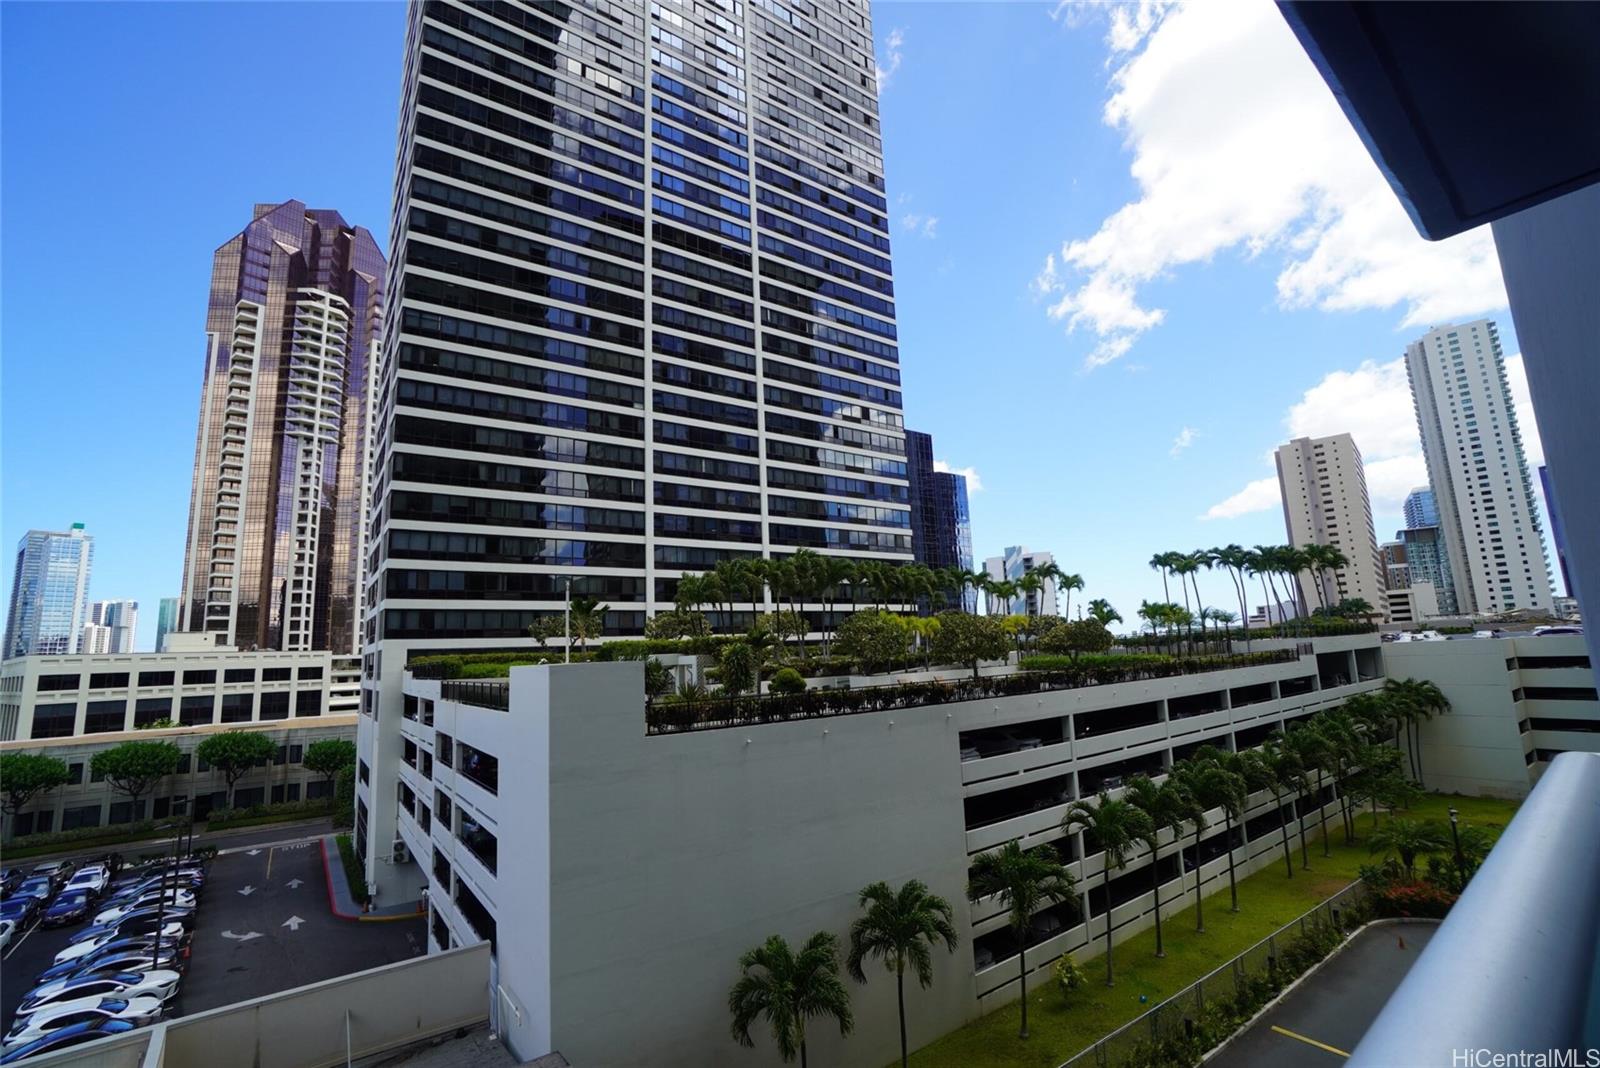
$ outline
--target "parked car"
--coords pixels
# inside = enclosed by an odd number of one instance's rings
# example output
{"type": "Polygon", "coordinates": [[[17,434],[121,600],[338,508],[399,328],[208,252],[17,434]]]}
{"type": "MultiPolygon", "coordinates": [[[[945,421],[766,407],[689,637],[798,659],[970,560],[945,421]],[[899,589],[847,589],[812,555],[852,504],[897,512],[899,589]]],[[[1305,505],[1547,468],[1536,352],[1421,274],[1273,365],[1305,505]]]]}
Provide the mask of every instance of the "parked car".
{"type": "Polygon", "coordinates": [[[95,915],[94,920],[96,924],[114,923],[126,916],[143,909],[156,907],[158,903],[165,899],[167,909],[176,909],[192,910],[196,904],[195,896],[189,891],[174,889],[170,889],[165,892],[155,891],[140,895],[134,898],[112,903],[100,909],[95,915]]]}
{"type": "Polygon", "coordinates": [[[44,901],[48,900],[53,894],[56,888],[48,875],[29,876],[19,887],[15,896],[32,896],[44,901]]]}
{"type": "Polygon", "coordinates": [[[1568,635],[1574,634],[1579,635],[1585,634],[1583,626],[1559,625],[1536,627],[1532,635],[1537,636],[1568,635]]]}
{"type": "Polygon", "coordinates": [[[36,976],[36,985],[63,978],[103,971],[132,971],[152,968],[183,971],[187,965],[186,953],[175,939],[162,939],[158,947],[156,938],[120,938],[93,951],[53,965],[36,976]]]}
{"type": "Polygon", "coordinates": [[[1042,739],[1038,736],[1016,731],[1006,733],[1003,737],[1007,738],[1012,744],[1008,751],[1013,752],[1042,747],[1042,739]]]}
{"type": "Polygon", "coordinates": [[[3,951],[9,945],[17,925],[16,921],[11,919],[0,919],[0,951],[3,951]]]}
{"type": "Polygon", "coordinates": [[[91,1020],[64,1026],[47,1036],[27,1044],[12,1048],[0,1056],[0,1065],[15,1064],[45,1053],[77,1046],[115,1035],[122,1034],[135,1029],[134,1023],[118,1020],[91,1020]]]}
{"type": "Polygon", "coordinates": [[[19,887],[26,876],[20,868],[11,868],[0,873],[0,896],[8,897],[19,887]]]}
{"type": "Polygon", "coordinates": [[[88,890],[63,890],[45,910],[40,922],[43,927],[65,926],[81,922],[87,918],[93,903],[88,890]]]}
{"type": "MultiPolygon", "coordinates": [[[[115,942],[134,939],[142,935],[153,937],[156,932],[152,929],[137,931],[125,931],[114,929],[91,929],[81,933],[65,948],[56,955],[53,964],[60,964],[85,957],[115,942]],[[95,932],[91,938],[81,938],[91,930],[95,932]]],[[[161,928],[160,937],[163,942],[170,940],[176,944],[183,944],[188,935],[183,925],[177,922],[168,922],[161,928]]]]}
{"type": "Polygon", "coordinates": [[[960,753],[960,761],[965,762],[971,760],[979,759],[981,755],[978,749],[971,744],[962,746],[960,753]]]}
{"type": "Polygon", "coordinates": [[[170,909],[163,910],[149,909],[132,914],[112,923],[90,925],[69,937],[69,945],[93,941],[105,935],[116,937],[135,937],[154,934],[159,922],[165,937],[168,930],[175,929],[171,937],[187,939],[194,922],[193,913],[170,909]]]}
{"type": "Polygon", "coordinates": [[[40,863],[32,871],[32,876],[45,876],[51,880],[56,889],[59,889],[76,870],[76,862],[67,860],[40,863]]]}
{"type": "Polygon", "coordinates": [[[994,957],[992,951],[988,948],[984,946],[977,946],[974,951],[974,964],[975,970],[982,970],[990,966],[994,963],[994,957]]]}
{"type": "Polygon", "coordinates": [[[67,1003],[34,1013],[19,1020],[3,1041],[7,1052],[47,1036],[65,1027],[80,1023],[123,1021],[136,1027],[147,1025],[160,1017],[163,1005],[159,998],[101,998],[67,1003]]]}
{"type": "Polygon", "coordinates": [[[28,895],[17,894],[0,903],[0,919],[13,921],[20,927],[27,927],[45,906],[45,898],[28,895]]]}
{"type": "Polygon", "coordinates": [[[166,1002],[176,995],[181,977],[177,971],[154,970],[146,972],[101,973],[66,978],[39,985],[29,992],[15,1012],[20,1017],[54,1005],[91,998],[114,997],[123,998],[154,997],[166,1002]]]}
{"type": "Polygon", "coordinates": [[[98,899],[107,891],[109,884],[109,871],[103,864],[95,864],[80,869],[68,880],[63,889],[64,892],[79,890],[87,891],[93,899],[98,899]]]}

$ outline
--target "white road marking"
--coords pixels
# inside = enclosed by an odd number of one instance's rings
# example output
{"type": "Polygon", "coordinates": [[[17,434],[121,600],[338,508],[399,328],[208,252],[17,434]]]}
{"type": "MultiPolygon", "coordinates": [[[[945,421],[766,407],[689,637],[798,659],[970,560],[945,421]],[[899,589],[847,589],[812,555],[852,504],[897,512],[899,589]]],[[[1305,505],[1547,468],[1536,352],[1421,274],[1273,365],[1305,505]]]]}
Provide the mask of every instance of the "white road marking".
{"type": "Polygon", "coordinates": [[[242,942],[257,938],[262,937],[261,933],[252,931],[242,934],[235,934],[230,930],[226,930],[220,933],[223,938],[242,942]]]}
{"type": "Polygon", "coordinates": [[[292,889],[296,889],[303,885],[303,881],[298,878],[293,878],[285,884],[292,889]]]}
{"type": "Polygon", "coordinates": [[[249,896],[254,892],[255,888],[249,885],[236,891],[243,896],[249,896]]]}
{"type": "Polygon", "coordinates": [[[297,932],[299,928],[305,921],[300,917],[293,915],[280,926],[288,927],[293,931],[297,932]]]}
{"type": "Polygon", "coordinates": [[[14,937],[8,946],[3,959],[7,959],[14,954],[16,950],[29,935],[39,928],[42,916],[42,911],[40,917],[36,917],[32,925],[25,930],[19,937],[14,937]]]}
{"type": "Polygon", "coordinates": [[[254,848],[247,850],[247,855],[252,856],[256,856],[260,854],[261,850],[258,848],[254,848]]]}

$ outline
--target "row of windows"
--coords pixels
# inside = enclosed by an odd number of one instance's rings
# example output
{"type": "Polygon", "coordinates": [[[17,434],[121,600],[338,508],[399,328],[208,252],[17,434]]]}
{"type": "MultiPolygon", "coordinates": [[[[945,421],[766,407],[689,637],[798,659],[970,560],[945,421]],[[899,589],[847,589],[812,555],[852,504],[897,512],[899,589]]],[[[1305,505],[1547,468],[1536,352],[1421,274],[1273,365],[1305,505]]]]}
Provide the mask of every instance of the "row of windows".
{"type": "MultiPolygon", "coordinates": [[[[513,395],[403,378],[397,383],[398,404],[536,424],[540,426],[570,429],[634,438],[642,437],[643,423],[640,417],[513,395]]],[[[553,378],[568,378],[567,389],[576,394],[580,386],[591,391],[590,399],[639,406],[643,392],[634,387],[551,372],[553,378]]],[[[543,455],[546,447],[514,431],[494,431],[499,435],[506,435],[504,448],[520,448],[525,455],[543,455]]],[[[476,447],[499,448],[486,436],[478,436],[476,447]]]]}
{"type": "Polygon", "coordinates": [[[678,365],[658,360],[653,364],[653,374],[656,381],[691,389],[754,401],[756,392],[754,381],[678,365]]]}
{"type": "MultiPolygon", "coordinates": [[[[391,518],[409,520],[626,534],[644,532],[643,513],[621,509],[502,498],[427,493],[419,491],[394,490],[391,499],[391,518]]],[[[412,539],[411,544],[417,544],[421,539],[412,539]]]]}
{"type": "Polygon", "coordinates": [[[586,314],[421,276],[407,274],[402,295],[407,299],[441,305],[470,313],[511,321],[617,345],[627,349],[639,349],[644,341],[641,327],[599,318],[586,314]]]}
{"type": "MultiPolygon", "coordinates": [[[[749,276],[673,253],[656,247],[652,252],[653,263],[657,270],[679,275],[740,293],[747,297],[752,294],[753,284],[749,276]]],[[[752,317],[749,303],[736,302],[743,305],[743,311],[729,313],[748,320],[752,317]]],[[[702,303],[701,306],[716,310],[716,305],[702,303]]],[[[655,288],[658,294],[664,295],[659,285],[655,288]]]]}
{"type": "MultiPolygon", "coordinates": [[[[643,271],[588,256],[564,246],[536,241],[418,207],[412,207],[408,229],[412,235],[426,234],[575,274],[580,274],[636,291],[642,290],[643,271]]],[[[637,248],[636,243],[618,240],[620,244],[637,248]]]]}
{"type": "MultiPolygon", "coordinates": [[[[538,620],[555,613],[527,610],[467,609],[390,609],[383,613],[382,637],[398,639],[413,638],[437,638],[441,639],[481,637],[526,639],[528,628],[538,620]]],[[[613,611],[605,612],[602,633],[607,636],[635,635],[642,633],[645,615],[643,611],[613,611]]]]}
{"type": "Polygon", "coordinates": [[[737,405],[727,404],[701,398],[660,391],[654,391],[653,396],[654,409],[658,412],[670,412],[710,421],[754,428],[757,422],[755,409],[737,405]]]}
{"type": "Polygon", "coordinates": [[[769,332],[762,335],[762,351],[886,381],[899,386],[900,380],[898,368],[801,342],[795,339],[774,334],[769,332]]]}
{"type": "MultiPolygon", "coordinates": [[[[54,673],[39,675],[35,692],[53,692],[74,691],[84,688],[83,676],[78,673],[54,673]]],[[[130,672],[100,672],[88,674],[87,688],[93,690],[127,688],[135,675],[130,672]]],[[[176,683],[179,674],[174,670],[137,671],[137,686],[141,688],[156,687],[170,687],[176,683]]],[[[214,685],[218,678],[216,669],[187,669],[182,672],[182,685],[214,685]]],[[[225,684],[252,683],[257,680],[257,669],[253,667],[223,668],[222,677],[225,684]]],[[[263,667],[260,672],[261,681],[289,681],[294,674],[293,667],[263,667]]],[[[298,671],[299,680],[317,680],[323,678],[323,668],[319,666],[301,666],[298,671]]]]}
{"type": "MultiPolygon", "coordinates": [[[[254,693],[232,693],[221,695],[220,703],[216,695],[196,695],[179,698],[177,722],[184,726],[256,721],[254,693]]],[[[323,709],[323,691],[317,690],[300,690],[293,694],[285,691],[260,694],[260,720],[289,719],[292,698],[295,717],[321,716],[323,709]]],[[[77,718],[77,703],[39,703],[34,709],[30,739],[73,737],[77,718]]],[[[129,729],[129,701],[123,700],[89,701],[85,708],[83,734],[122,732],[129,729]]],[[[141,698],[134,701],[132,729],[140,729],[174,717],[172,698],[141,698]]]]}
{"type": "Polygon", "coordinates": [[[571,303],[632,319],[642,319],[644,302],[641,297],[624,294],[563,277],[548,274],[496,260],[481,258],[454,247],[439,246],[424,242],[407,242],[406,253],[407,267],[433,270],[498,286],[532,296],[571,303]]]}
{"type": "Polygon", "coordinates": [[[891,339],[897,338],[897,330],[894,324],[827,301],[793,292],[764,282],[761,286],[761,295],[764,300],[796,310],[806,314],[835,321],[891,339]]]}
{"type": "MultiPolygon", "coordinates": [[[[752,256],[748,248],[730,245],[717,239],[678,228],[659,221],[652,221],[652,233],[657,245],[667,245],[696,255],[706,259],[711,259],[735,268],[747,276],[752,264],[752,256]]],[[[741,288],[748,293],[752,287],[748,283],[741,288]]]]}
{"type": "MultiPolygon", "coordinates": [[[[566,576],[517,572],[418,570],[391,568],[386,571],[385,586],[389,598],[440,598],[561,601],[566,595],[566,576]]],[[[643,546],[549,541],[544,544],[554,548],[518,559],[518,563],[530,565],[575,562],[580,566],[636,568],[644,567],[643,546]],[[587,545],[584,550],[568,551],[568,545],[587,545]]],[[[643,601],[645,597],[644,579],[627,577],[592,577],[586,581],[586,594],[573,590],[575,596],[590,596],[610,601],[643,601]]]]}
{"type": "Polygon", "coordinates": [[[653,439],[659,443],[670,443],[712,451],[723,451],[752,456],[758,455],[759,447],[757,438],[753,435],[722,431],[703,427],[680,424],[658,419],[653,423],[653,439]]]}
{"type": "Polygon", "coordinates": [[[652,209],[656,214],[672,218],[703,230],[746,243],[751,239],[749,228],[672,201],[660,196],[652,196],[651,201],[652,209]]]}
{"type": "Polygon", "coordinates": [[[718,291],[687,283],[668,277],[657,275],[652,280],[652,291],[658,297],[669,299],[721,315],[744,320],[748,322],[753,319],[754,305],[750,302],[718,291]]]}
{"type": "MultiPolygon", "coordinates": [[[[643,156],[643,138],[599,120],[589,114],[557,104],[549,98],[541,98],[447,62],[431,54],[423,54],[420,68],[422,76],[472,94],[474,99],[465,99],[434,85],[423,83],[418,85],[417,102],[465,121],[492,129],[538,148],[545,148],[560,135],[505,111],[483,105],[478,98],[490,100],[503,107],[606,143],[626,153],[643,156]]],[[[568,141],[567,154],[574,150],[569,139],[559,138],[568,141]]],[[[642,130],[641,116],[637,127],[642,130]]]]}
{"type": "Polygon", "coordinates": [[[905,510],[836,501],[827,501],[772,495],[768,499],[769,513],[777,516],[862,523],[903,528],[910,528],[910,513],[905,510]]]}
{"type": "MultiPolygon", "coordinates": [[[[441,143],[458,151],[489,159],[545,181],[573,186],[633,207],[643,206],[643,191],[626,180],[643,182],[643,164],[564,135],[547,133],[537,151],[460,126],[426,113],[418,113],[415,137],[441,143]],[[600,168],[619,175],[623,182],[586,168],[600,168]]],[[[448,113],[488,111],[440,91],[430,94],[456,103],[453,109],[440,108],[448,113]]],[[[460,116],[470,120],[479,118],[475,113],[460,116]]]]}
{"type": "Polygon", "coordinates": [[[869,356],[889,361],[898,361],[897,347],[823,324],[807,321],[765,305],[762,308],[761,321],[765,326],[829,344],[851,349],[869,356]]]}
{"type": "MultiPolygon", "coordinates": [[[[558,542],[551,539],[486,534],[482,535],[447,532],[395,530],[390,532],[390,556],[396,559],[456,560],[522,564],[569,563],[577,559],[585,566],[630,568],[643,566],[642,546],[605,543],[558,542]],[[585,544],[583,552],[568,551],[566,545],[585,544]]],[[[586,595],[575,588],[575,595],[586,595]]]]}
{"type": "MultiPolygon", "coordinates": [[[[905,442],[902,436],[875,433],[854,427],[842,426],[802,419],[777,412],[767,412],[766,427],[768,432],[850,445],[903,456],[905,452],[905,442]]],[[[882,474],[892,470],[903,476],[906,468],[903,463],[887,465],[880,461],[872,460],[873,464],[882,474]]],[[[863,462],[871,459],[863,457],[863,462]]]]}
{"type": "Polygon", "coordinates": [[[751,353],[738,351],[692,339],[680,338],[656,329],[652,337],[654,351],[660,354],[754,373],[757,358],[751,353]]]}
{"type": "MultiPolygon", "coordinates": [[[[567,396],[595,399],[630,407],[642,407],[644,391],[639,387],[555,371],[547,368],[403,342],[399,351],[400,366],[417,371],[567,396]]],[[[601,369],[637,376],[640,359],[628,356],[625,363],[620,358],[615,366],[601,369]]],[[[594,350],[589,354],[599,357],[603,363],[614,354],[594,350]]]]}
{"type": "Polygon", "coordinates": [[[393,480],[464,486],[483,489],[642,503],[644,496],[644,482],[639,479],[471,460],[464,458],[400,453],[393,455],[393,480]]]}
{"type": "Polygon", "coordinates": [[[892,302],[788,265],[768,257],[761,262],[761,274],[819,295],[838,298],[883,315],[893,316],[896,311],[892,302]]]}
{"type": "Polygon", "coordinates": [[[879,403],[897,409],[902,406],[902,396],[899,391],[789,364],[770,360],[763,360],[763,370],[767,376],[795,383],[819,390],[837,393],[879,403]]]}
{"type": "Polygon", "coordinates": [[[402,331],[444,341],[456,341],[507,353],[642,378],[643,360],[638,357],[563,339],[543,337],[503,327],[461,319],[440,313],[406,308],[402,320],[402,331]]]}

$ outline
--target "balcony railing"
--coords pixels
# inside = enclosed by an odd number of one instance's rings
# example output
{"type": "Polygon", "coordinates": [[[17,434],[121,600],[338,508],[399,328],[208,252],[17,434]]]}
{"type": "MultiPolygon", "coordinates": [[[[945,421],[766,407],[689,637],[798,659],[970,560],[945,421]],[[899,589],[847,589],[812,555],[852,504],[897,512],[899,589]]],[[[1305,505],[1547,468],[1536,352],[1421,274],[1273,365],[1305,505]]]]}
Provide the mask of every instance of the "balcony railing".
{"type": "Polygon", "coordinates": [[[1276,650],[1243,655],[1176,658],[1169,662],[1124,666],[1090,665],[1073,668],[965,678],[948,682],[915,682],[855,689],[811,689],[799,694],[717,697],[686,701],[673,698],[649,701],[646,706],[647,733],[655,734],[745,726],[755,724],[886,711],[996,697],[1021,695],[1208,673],[1254,666],[1297,662],[1300,654],[1293,650],[1276,650]]]}
{"type": "MultiPolygon", "coordinates": [[[[1520,1051],[1577,1051],[1576,1064],[1584,1064],[1585,1051],[1600,1048],[1600,1017],[1593,1002],[1600,928],[1600,753],[1570,752],[1556,757],[1348,1061],[1351,1068],[1452,1063],[1452,1057],[1487,1053],[1516,1055],[1520,1051]]],[[[1479,1058],[1470,1064],[1523,1063],[1479,1058]]]]}
{"type": "Polygon", "coordinates": [[[479,707],[509,711],[510,679],[488,679],[483,680],[446,680],[441,683],[441,699],[479,707]]]}

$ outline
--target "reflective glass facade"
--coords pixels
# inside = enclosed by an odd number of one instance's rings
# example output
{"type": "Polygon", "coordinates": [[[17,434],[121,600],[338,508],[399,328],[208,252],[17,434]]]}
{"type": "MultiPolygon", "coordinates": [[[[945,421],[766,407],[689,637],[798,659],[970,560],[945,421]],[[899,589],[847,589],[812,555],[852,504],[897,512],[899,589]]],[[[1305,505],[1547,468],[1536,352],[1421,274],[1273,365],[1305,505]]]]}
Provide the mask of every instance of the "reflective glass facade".
{"type": "MultiPolygon", "coordinates": [[[[931,568],[957,567],[970,572],[974,565],[966,481],[964,476],[934,470],[931,436],[917,431],[906,431],[908,467],[911,481],[911,516],[915,560],[931,568]]],[[[976,611],[976,592],[970,589],[963,592],[965,610],[976,611]]]]}
{"type": "Polygon", "coordinates": [[[166,635],[170,632],[178,630],[178,623],[180,615],[181,598],[162,598],[159,605],[154,651],[160,652],[166,635]]]}
{"type": "Polygon", "coordinates": [[[1406,528],[1434,527],[1439,525],[1439,514],[1434,493],[1431,488],[1423,487],[1411,491],[1404,501],[1403,510],[1406,528]]]}
{"type": "Polygon", "coordinates": [[[639,634],[650,611],[672,607],[678,578],[733,557],[783,555],[802,547],[861,559],[910,560],[913,534],[870,20],[862,0],[532,4],[430,0],[410,8],[389,286],[399,307],[383,352],[367,638],[433,645],[508,644],[540,616],[559,613],[566,586],[607,603],[606,634],[639,634]]]}
{"type": "Polygon", "coordinates": [[[366,526],[369,376],[383,333],[386,263],[369,231],[348,225],[338,213],[291,202],[256,206],[252,223],[215,252],[179,628],[226,634],[225,643],[244,649],[355,651],[359,640],[361,564],[366,526]]]}
{"type": "Polygon", "coordinates": [[[1447,616],[1460,611],[1446,543],[1437,526],[1404,529],[1398,532],[1402,545],[1409,584],[1428,582],[1434,585],[1437,597],[1439,612],[1447,616]]]}
{"type": "Polygon", "coordinates": [[[93,539],[78,523],[65,532],[30,530],[18,542],[3,653],[5,659],[27,655],[64,655],[76,652],[84,626],[90,621],[88,595],[93,553],[93,539]]]}

